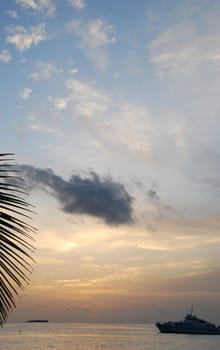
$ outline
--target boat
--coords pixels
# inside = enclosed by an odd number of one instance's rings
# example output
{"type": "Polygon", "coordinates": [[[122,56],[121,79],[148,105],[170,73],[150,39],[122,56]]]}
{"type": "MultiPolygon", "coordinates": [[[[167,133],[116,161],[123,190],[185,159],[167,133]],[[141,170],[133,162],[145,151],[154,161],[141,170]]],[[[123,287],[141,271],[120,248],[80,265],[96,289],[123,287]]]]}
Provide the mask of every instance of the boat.
{"type": "Polygon", "coordinates": [[[26,323],[48,323],[49,321],[45,319],[34,319],[26,321],[26,323]]]}
{"type": "Polygon", "coordinates": [[[163,333],[190,334],[195,334],[216,335],[220,335],[220,326],[218,326],[210,322],[203,319],[199,318],[192,313],[192,309],[191,308],[191,313],[186,314],[185,318],[183,320],[177,321],[168,321],[163,323],[157,322],[156,325],[160,332],[163,333]]]}

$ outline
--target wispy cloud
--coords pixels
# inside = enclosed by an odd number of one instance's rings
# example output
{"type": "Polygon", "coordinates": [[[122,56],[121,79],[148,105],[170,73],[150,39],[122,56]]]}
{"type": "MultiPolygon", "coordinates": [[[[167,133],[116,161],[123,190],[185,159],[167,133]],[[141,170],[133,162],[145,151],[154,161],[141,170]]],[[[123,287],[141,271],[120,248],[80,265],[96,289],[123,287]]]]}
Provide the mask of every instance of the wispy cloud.
{"type": "Polygon", "coordinates": [[[74,75],[77,73],[78,73],[78,69],[77,68],[73,68],[69,70],[69,74],[74,75]]]}
{"type": "Polygon", "coordinates": [[[209,185],[213,187],[217,190],[220,190],[220,181],[219,177],[208,177],[201,180],[201,182],[202,182],[209,185]]]}
{"type": "Polygon", "coordinates": [[[28,118],[28,124],[30,129],[38,132],[50,134],[55,136],[59,138],[63,138],[64,137],[62,128],[61,127],[57,122],[56,116],[53,110],[53,114],[50,109],[45,108],[41,105],[39,105],[37,110],[36,110],[29,114],[28,118]]]}
{"type": "Polygon", "coordinates": [[[86,83],[76,79],[70,79],[66,82],[66,86],[70,92],[68,98],[69,103],[71,103],[75,111],[78,115],[89,117],[93,117],[101,112],[105,112],[108,107],[109,97],[104,91],[97,89],[86,83]]]}
{"type": "Polygon", "coordinates": [[[28,88],[23,88],[19,95],[22,99],[27,100],[30,96],[32,92],[32,89],[28,88]]]}
{"type": "Polygon", "coordinates": [[[18,18],[18,13],[14,10],[8,10],[10,11],[6,11],[7,15],[10,17],[15,19],[18,18]]]}
{"type": "Polygon", "coordinates": [[[84,214],[100,218],[110,225],[130,224],[133,222],[132,211],[132,205],[133,199],[122,184],[113,181],[110,177],[106,178],[102,178],[92,171],[89,176],[84,178],[78,175],[74,175],[67,181],[60,176],[55,174],[51,169],[39,169],[32,166],[24,165],[20,167],[24,172],[27,178],[31,188],[41,188],[48,192],[49,191],[59,202],[63,211],[70,214],[84,214]]]}
{"type": "Polygon", "coordinates": [[[108,66],[109,62],[109,58],[106,50],[110,45],[114,44],[116,40],[113,34],[115,30],[114,31],[114,26],[106,24],[102,19],[94,19],[87,22],[83,22],[82,20],[75,20],[67,24],[68,31],[78,37],[80,41],[79,44],[80,48],[85,51],[87,55],[92,61],[95,66],[100,69],[104,69],[108,66]]]}
{"type": "Polygon", "coordinates": [[[57,74],[62,73],[62,69],[58,68],[55,64],[48,62],[50,63],[46,63],[41,61],[35,64],[37,70],[31,74],[31,78],[34,80],[38,81],[41,80],[47,80],[54,76],[53,75],[57,74]]]}
{"type": "Polygon", "coordinates": [[[64,98],[56,98],[54,99],[55,107],[58,110],[63,110],[67,108],[68,104],[68,99],[64,98]]]}
{"type": "Polygon", "coordinates": [[[140,104],[130,103],[125,101],[117,104],[115,102],[115,107],[114,112],[108,120],[103,118],[103,131],[106,139],[113,144],[118,145],[115,147],[124,148],[130,152],[144,152],[149,153],[152,151],[155,141],[153,141],[153,138],[157,137],[155,130],[155,126],[151,115],[145,106],[140,104]]]}
{"type": "Polygon", "coordinates": [[[4,63],[9,63],[11,60],[12,59],[11,55],[8,50],[2,50],[0,53],[0,61],[2,61],[4,63]]]}
{"type": "Polygon", "coordinates": [[[34,11],[38,12],[45,13],[48,15],[53,15],[55,12],[56,8],[55,4],[53,0],[16,0],[16,3],[22,7],[23,8],[34,11]]]}
{"type": "Polygon", "coordinates": [[[117,96],[111,95],[104,89],[101,89],[87,82],[74,78],[66,81],[65,86],[68,91],[62,96],[51,98],[54,104],[55,110],[64,110],[77,120],[83,129],[87,129],[91,137],[95,137],[95,141],[110,149],[114,152],[135,158],[141,158],[158,165],[164,163],[165,159],[170,162],[176,154],[183,155],[187,152],[187,142],[184,122],[178,122],[176,118],[172,118],[164,113],[162,121],[159,115],[156,119],[145,104],[135,103],[118,100],[117,96]]]}
{"type": "Polygon", "coordinates": [[[74,110],[75,114],[79,117],[92,118],[90,119],[97,118],[102,113],[106,112],[109,106],[110,99],[106,92],[100,89],[96,89],[91,85],[87,83],[77,79],[70,79],[66,81],[65,86],[68,90],[68,93],[63,97],[57,97],[53,99],[55,107],[58,110],[69,108],[70,110],[74,110]]]}
{"type": "Polygon", "coordinates": [[[43,23],[36,26],[31,26],[27,28],[26,28],[22,26],[14,26],[12,25],[6,28],[6,30],[8,34],[6,38],[6,42],[15,45],[18,50],[22,52],[28,49],[33,45],[37,45],[41,42],[46,40],[47,39],[47,35],[45,29],[45,23],[43,23]]]}
{"type": "Polygon", "coordinates": [[[195,25],[196,24],[185,23],[181,23],[168,28],[158,35],[158,37],[150,44],[150,61],[157,66],[159,73],[170,73],[177,76],[193,71],[204,65],[211,64],[220,64],[220,49],[219,38],[220,28],[216,32],[216,28],[212,31],[210,27],[210,33],[201,33],[195,25]]]}
{"type": "Polygon", "coordinates": [[[80,10],[86,7],[85,1],[83,0],[67,0],[67,4],[68,3],[74,8],[80,10]]]}

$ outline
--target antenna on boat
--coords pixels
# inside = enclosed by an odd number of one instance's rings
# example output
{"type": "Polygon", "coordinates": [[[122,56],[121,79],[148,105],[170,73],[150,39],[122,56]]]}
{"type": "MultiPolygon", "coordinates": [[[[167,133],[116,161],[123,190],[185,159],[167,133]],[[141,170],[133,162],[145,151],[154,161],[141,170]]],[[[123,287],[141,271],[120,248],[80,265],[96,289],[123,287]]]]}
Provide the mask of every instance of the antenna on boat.
{"type": "Polygon", "coordinates": [[[191,315],[190,313],[191,317],[193,313],[193,304],[191,307],[191,315]]]}

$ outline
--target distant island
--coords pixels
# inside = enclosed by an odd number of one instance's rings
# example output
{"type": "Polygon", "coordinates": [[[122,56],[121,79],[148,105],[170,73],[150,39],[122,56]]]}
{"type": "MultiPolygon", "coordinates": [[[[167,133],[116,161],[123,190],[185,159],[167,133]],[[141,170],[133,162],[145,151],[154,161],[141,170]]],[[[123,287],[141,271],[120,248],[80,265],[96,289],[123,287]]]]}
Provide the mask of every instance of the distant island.
{"type": "Polygon", "coordinates": [[[47,323],[50,321],[46,320],[38,319],[32,319],[34,320],[29,320],[25,322],[27,323],[47,323]]]}

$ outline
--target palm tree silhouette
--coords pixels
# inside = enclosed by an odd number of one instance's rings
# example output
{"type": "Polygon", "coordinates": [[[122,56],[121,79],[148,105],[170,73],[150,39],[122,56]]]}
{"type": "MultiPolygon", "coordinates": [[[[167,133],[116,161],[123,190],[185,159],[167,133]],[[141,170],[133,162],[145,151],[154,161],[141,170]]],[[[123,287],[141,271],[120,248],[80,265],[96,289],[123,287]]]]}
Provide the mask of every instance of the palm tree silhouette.
{"type": "Polygon", "coordinates": [[[3,326],[7,319],[9,311],[16,306],[15,299],[16,295],[18,295],[18,291],[23,289],[24,285],[29,282],[29,275],[32,271],[32,264],[34,261],[32,256],[35,249],[33,245],[36,229],[27,223],[30,218],[30,214],[33,213],[31,206],[25,199],[26,194],[22,185],[22,180],[19,176],[20,171],[16,166],[12,164],[12,153],[0,154],[0,326],[3,326]]]}

